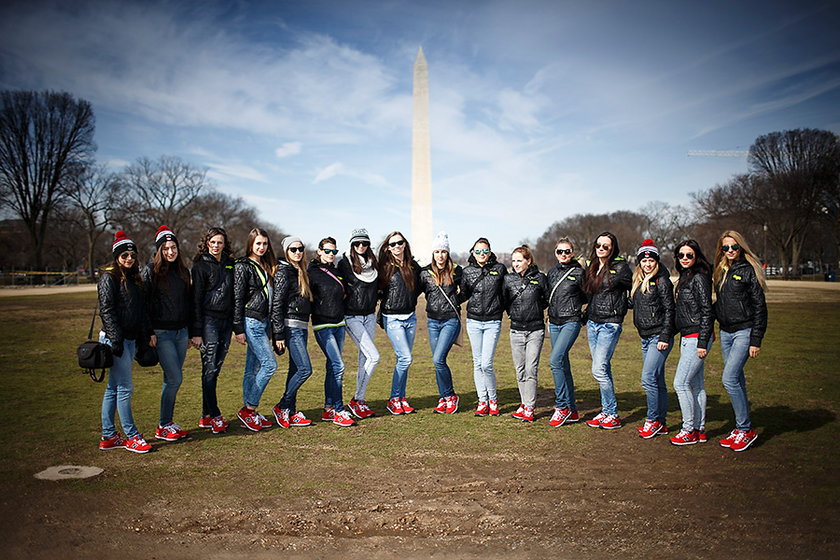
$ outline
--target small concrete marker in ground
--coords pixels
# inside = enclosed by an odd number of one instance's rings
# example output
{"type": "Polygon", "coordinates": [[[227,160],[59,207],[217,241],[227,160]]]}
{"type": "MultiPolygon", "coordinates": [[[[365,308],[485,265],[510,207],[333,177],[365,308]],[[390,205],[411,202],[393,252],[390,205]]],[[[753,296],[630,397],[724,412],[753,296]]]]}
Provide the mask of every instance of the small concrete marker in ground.
{"type": "Polygon", "coordinates": [[[98,475],[102,473],[103,469],[98,467],[66,465],[62,465],[48,468],[34,475],[35,478],[46,480],[83,479],[98,475]]]}

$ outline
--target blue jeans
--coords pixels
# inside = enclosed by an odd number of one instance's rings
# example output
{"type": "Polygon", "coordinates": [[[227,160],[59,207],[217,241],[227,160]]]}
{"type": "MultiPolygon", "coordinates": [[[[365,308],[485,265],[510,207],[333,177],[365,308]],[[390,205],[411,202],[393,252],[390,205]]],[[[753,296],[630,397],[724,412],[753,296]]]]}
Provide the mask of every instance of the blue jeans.
{"type": "Polygon", "coordinates": [[[721,347],[724,363],[722,378],[723,385],[729,395],[735,415],[736,427],[739,431],[746,431],[751,429],[751,423],[749,413],[749,406],[744,369],[749,356],[751,328],[747,328],[731,333],[721,330],[721,347]]]}
{"type": "Polygon", "coordinates": [[[276,361],[269,332],[271,321],[267,318],[261,321],[250,317],[245,317],[244,326],[247,343],[246,358],[243,379],[243,403],[250,408],[257,408],[264,390],[277,369],[276,361]]]}
{"type": "Polygon", "coordinates": [[[569,351],[579,335],[581,328],[581,323],[577,320],[558,325],[549,322],[549,332],[552,348],[549,360],[549,364],[554,378],[555,396],[555,407],[561,409],[569,409],[576,411],[574,383],[569,358],[569,351]]]}
{"type": "Polygon", "coordinates": [[[665,377],[665,364],[673,346],[673,338],[668,341],[668,348],[664,350],[658,350],[657,345],[659,341],[659,335],[641,339],[641,348],[643,359],[641,378],[641,383],[646,393],[647,409],[646,419],[650,421],[658,421],[665,425],[668,405],[668,396],[665,377]]]}
{"type": "Polygon", "coordinates": [[[201,348],[202,370],[202,410],[204,416],[216,417],[221,415],[217,401],[217,380],[222,366],[229,349],[232,332],[232,319],[222,319],[209,316],[205,316],[202,334],[203,343],[201,348]]]}
{"type": "Polygon", "coordinates": [[[470,340],[473,359],[474,381],[479,402],[497,401],[497,386],[493,360],[501,330],[501,320],[480,321],[467,318],[466,323],[467,334],[470,340]]]}
{"type": "Polygon", "coordinates": [[[186,356],[188,345],[188,333],[186,327],[178,330],[154,330],[157,342],[156,346],[160,364],[163,372],[163,381],[160,406],[159,425],[163,426],[172,422],[173,418],[176,396],[183,379],[183,366],[186,356]]]}
{"type": "Polygon", "coordinates": [[[704,385],[704,371],[705,359],[700,359],[697,355],[698,338],[691,338],[681,337],[680,346],[680,356],[674,380],[674,388],[679,401],[683,420],[682,429],[688,431],[704,429],[707,397],[704,385]]]}
{"type": "Polygon", "coordinates": [[[344,410],[342,399],[343,376],[345,367],[342,357],[342,353],[346,330],[345,326],[319,328],[314,332],[314,336],[319,346],[326,356],[326,369],[324,389],[325,393],[325,408],[333,408],[337,413],[344,410]]]}
{"type": "Polygon", "coordinates": [[[391,398],[405,399],[408,371],[412,361],[412,350],[416,334],[416,326],[417,322],[416,315],[412,313],[408,319],[402,320],[387,316],[383,316],[386,333],[393,346],[396,356],[396,362],[392,379],[391,398]]]}
{"type": "MultiPolygon", "coordinates": [[[[108,380],[103,396],[101,412],[102,434],[103,438],[111,438],[116,435],[116,431],[114,422],[115,412],[119,413],[120,421],[126,437],[131,438],[139,433],[134,423],[131,407],[131,397],[133,392],[132,366],[136,348],[136,340],[124,339],[122,356],[113,358],[113,364],[108,373],[108,380]]],[[[99,342],[111,345],[104,333],[100,332],[99,342]]]]}
{"type": "Polygon", "coordinates": [[[435,372],[436,380],[440,397],[447,397],[455,395],[452,379],[452,374],[446,360],[460,330],[460,321],[457,317],[446,320],[438,320],[430,318],[427,321],[429,340],[435,372]]]}
{"type": "Polygon", "coordinates": [[[347,316],[345,319],[347,332],[359,349],[356,389],[354,396],[356,400],[365,401],[367,386],[374,371],[380,360],[380,355],[374,343],[376,324],[376,315],[372,313],[368,315],[347,316]]]}
{"type": "Polygon", "coordinates": [[[285,330],[285,343],[289,358],[289,369],[284,396],[278,404],[281,409],[290,409],[290,416],[296,412],[296,396],[299,389],[302,385],[312,374],[312,367],[307,349],[308,329],[288,327],[285,330]]]}
{"type": "Polygon", "coordinates": [[[592,359],[592,375],[599,384],[601,397],[602,412],[609,415],[617,415],[617,404],[610,362],[622,331],[622,325],[618,323],[596,323],[588,320],[587,325],[588,340],[592,359]]]}

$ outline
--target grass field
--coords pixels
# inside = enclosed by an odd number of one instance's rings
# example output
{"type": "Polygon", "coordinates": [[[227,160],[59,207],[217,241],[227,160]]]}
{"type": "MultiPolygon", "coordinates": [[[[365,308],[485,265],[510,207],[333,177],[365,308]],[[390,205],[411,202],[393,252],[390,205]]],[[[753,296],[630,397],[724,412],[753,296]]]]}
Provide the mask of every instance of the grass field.
{"type": "MultiPolygon", "coordinates": [[[[75,365],[75,348],[86,336],[95,293],[0,298],[0,356],[5,367],[0,382],[2,522],[0,536],[9,557],[231,558],[241,556],[318,558],[343,554],[421,558],[574,555],[580,559],[618,553],[628,557],[818,557],[838,553],[838,476],[836,443],[840,395],[836,369],[840,360],[840,291],[821,290],[807,284],[785,284],[771,292],[770,324],[760,358],[747,364],[753,421],[761,436],[752,449],[736,455],[715,443],[733,427],[731,406],[719,379],[723,363],[716,343],[706,366],[709,444],[677,449],[664,438],[640,441],[634,427],[644,421],[645,399],[640,384],[639,340],[629,315],[613,362],[620,412],[628,425],[612,433],[577,425],[553,429],[547,425],[554,397],[546,340],[541,363],[537,422],[528,426],[509,418],[473,418],[475,402],[470,347],[454,348],[449,360],[463,405],[458,415],[432,415],[437,398],[424,321],[421,317],[407,392],[420,413],[403,418],[383,414],[394,363],[393,351],[380,329],[376,340],[383,357],[371,384],[367,398],[379,415],[347,430],[318,422],[310,428],[251,433],[235,425],[222,437],[195,428],[201,409],[199,353],[190,350],[174,417],[192,436],[175,444],[152,440],[158,413],[161,374],[158,368],[135,369],[133,408],[136,423],[155,447],[149,455],[97,451],[102,387],[83,375],[75,365]],[[105,471],[88,480],[53,482],[33,479],[35,473],[54,465],[96,465],[105,471]]],[[[571,354],[579,408],[587,415],[599,407],[598,387],[591,376],[584,329],[571,354]]],[[[219,397],[224,416],[233,417],[240,405],[244,348],[234,343],[219,382],[219,397]]],[[[509,414],[518,403],[506,325],[495,357],[502,411],[509,414]]],[[[314,375],[299,392],[298,405],[311,418],[320,416],[325,360],[310,336],[314,375]]],[[[288,362],[284,356],[260,406],[266,414],[281,395],[288,362]]],[[[355,347],[346,339],[345,401],[355,386],[355,347]]],[[[680,418],[677,400],[671,391],[669,426],[677,428],[680,418]]],[[[673,353],[667,365],[669,387],[678,357],[673,353]]]]}

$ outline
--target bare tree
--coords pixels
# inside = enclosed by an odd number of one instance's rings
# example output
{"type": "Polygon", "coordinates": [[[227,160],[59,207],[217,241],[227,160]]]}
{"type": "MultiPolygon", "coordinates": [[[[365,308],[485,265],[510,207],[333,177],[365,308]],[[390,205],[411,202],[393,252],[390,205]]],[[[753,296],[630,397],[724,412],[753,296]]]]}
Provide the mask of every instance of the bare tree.
{"type": "Polygon", "coordinates": [[[51,214],[62,197],[66,181],[91,161],[96,148],[93,139],[95,120],[91,106],[87,101],[77,100],[67,93],[20,91],[2,91],[0,95],[0,200],[22,219],[32,240],[35,268],[42,269],[44,243],[51,214]]]}

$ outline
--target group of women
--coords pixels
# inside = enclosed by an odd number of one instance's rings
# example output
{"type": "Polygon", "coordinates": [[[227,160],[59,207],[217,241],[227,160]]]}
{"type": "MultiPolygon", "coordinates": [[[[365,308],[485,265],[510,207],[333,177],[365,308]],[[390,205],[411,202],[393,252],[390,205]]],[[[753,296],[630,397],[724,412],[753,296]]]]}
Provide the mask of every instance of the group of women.
{"type": "Polygon", "coordinates": [[[652,240],[645,240],[638,250],[635,272],[621,256],[616,236],[606,231],[597,237],[583,266],[575,257],[575,248],[568,238],[559,239],[555,249],[557,264],[546,273],[540,272],[527,245],[513,249],[510,272],[497,259],[485,237],[474,242],[465,268],[451,261],[448,236],[442,231],[434,238],[430,264],[422,268],[413,257],[408,239],[397,230],[387,235],[375,254],[365,228],[352,231],[349,251],[339,259],[336,239],[322,238],[311,261],[300,237],[286,236],[276,257],[268,232],[255,227],[248,236],[245,257],[233,260],[226,231],[218,226],[206,230],[189,271],[184,264],[176,235],[165,225],[156,234],[153,260],[140,271],[136,244],[121,231],[114,237],[113,262],[103,269],[98,289],[103,328],[99,339],[111,346],[114,358],[102,404],[101,450],[123,448],[142,454],[152,449],[134,425],[131,412],[132,362],[138,344],[156,347],[164,379],[156,438],[173,442],[188,435],[172,418],[188,345],[201,352],[203,405],[198,427],[222,434],[230,426],[217,405],[216,384],[232,338],[247,347],[238,419],[245,428],[258,432],[273,425],[257,408],[277,368],[276,356],[288,352],[289,369],[281,399],[270,409],[274,420],[283,428],[309,426],[313,422],[297,409],[297,392],[312,374],[308,345],[309,325],[326,360],[322,420],[344,428],[376,414],[366,402],[367,387],[381,356],[373,341],[377,324],[385,331],[396,357],[386,411],[396,416],[414,412],[405,392],[417,328],[415,309],[420,294],[425,295],[428,333],[439,397],[434,413],[457,413],[460,404],[446,357],[465,329],[470,340],[477,400],[474,416],[500,415],[494,361],[504,311],[510,317],[510,344],[521,403],[510,415],[524,422],[534,422],[539,361],[545,336],[545,313],[547,309],[556,405],[548,425],[556,427],[579,422],[569,352],[585,324],[592,360],[592,374],[600,386],[601,410],[585,424],[608,430],[622,427],[610,365],[627,311],[632,308],[643,357],[641,381],[647,398],[647,417],[638,435],[646,440],[667,433],[665,363],[679,331],[681,351],[674,382],[683,418],[682,429],[670,441],[677,446],[705,442],[704,361],[713,341],[713,320],[719,321],[724,362],[723,382],[735,410],[736,428],[719,443],[737,452],[748,448],[758,437],[750,422],[744,372],[746,359],[758,356],[766,325],[765,282],[761,265],[739,233],[727,230],[718,241],[713,265],[706,260],[696,240],[683,241],[673,253],[679,278],[675,288],[652,240]],[[346,333],[359,349],[355,392],[345,406],[343,399],[343,350],[346,333]],[[125,437],[116,432],[114,417],[118,410],[125,437]],[[466,325],[462,325],[461,305],[466,303],[466,325]]]}

